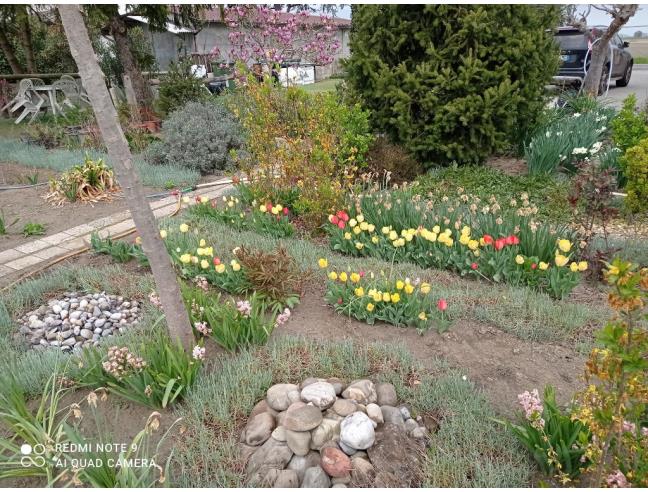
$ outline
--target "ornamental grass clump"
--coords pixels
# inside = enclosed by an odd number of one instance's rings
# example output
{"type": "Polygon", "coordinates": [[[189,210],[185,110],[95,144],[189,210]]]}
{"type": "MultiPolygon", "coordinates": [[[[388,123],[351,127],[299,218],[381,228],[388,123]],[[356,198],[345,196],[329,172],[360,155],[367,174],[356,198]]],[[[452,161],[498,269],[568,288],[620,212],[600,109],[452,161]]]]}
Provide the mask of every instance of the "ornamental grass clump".
{"type": "MultiPolygon", "coordinates": [[[[431,284],[407,278],[395,281],[386,277],[383,272],[377,276],[372,272],[337,272],[332,270],[327,272],[328,281],[325,300],[338,312],[373,325],[378,320],[397,326],[412,326],[422,333],[434,325],[440,333],[445,331],[449,325],[449,320],[446,312],[448,305],[446,300],[442,298],[436,299],[431,293],[431,284]]],[[[328,266],[328,261],[323,258],[319,260],[319,267],[325,270],[328,266]]]]}
{"type": "Polygon", "coordinates": [[[340,210],[329,217],[329,223],[325,226],[334,250],[356,256],[375,256],[391,262],[410,262],[426,268],[446,269],[496,282],[530,286],[559,298],[566,296],[578,283],[581,273],[589,268],[585,261],[578,261],[578,252],[574,245],[574,235],[568,228],[548,226],[535,221],[536,207],[528,201],[528,196],[522,195],[520,204],[513,200],[510,209],[504,210],[493,196],[486,205],[477,198],[463,194],[452,199],[446,196],[437,201],[427,200],[405,189],[401,190],[360,195],[348,210],[340,210]]]}
{"type": "Polygon", "coordinates": [[[107,166],[102,158],[94,160],[86,155],[84,163],[73,167],[62,174],[60,178],[50,180],[49,191],[44,197],[49,201],[59,205],[68,202],[88,202],[109,201],[120,189],[115,180],[113,170],[107,166]]]}

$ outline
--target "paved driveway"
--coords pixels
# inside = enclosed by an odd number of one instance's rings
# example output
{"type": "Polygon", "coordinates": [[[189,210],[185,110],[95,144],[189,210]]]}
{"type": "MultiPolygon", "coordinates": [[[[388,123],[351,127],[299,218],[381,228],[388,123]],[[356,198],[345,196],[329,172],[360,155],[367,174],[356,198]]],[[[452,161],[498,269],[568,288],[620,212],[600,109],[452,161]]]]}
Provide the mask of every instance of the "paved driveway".
{"type": "Polygon", "coordinates": [[[648,99],[648,65],[635,65],[633,71],[629,85],[626,87],[616,87],[613,79],[607,96],[601,96],[606,100],[614,107],[620,108],[623,99],[632,93],[636,94],[639,107],[644,107],[648,99]]]}

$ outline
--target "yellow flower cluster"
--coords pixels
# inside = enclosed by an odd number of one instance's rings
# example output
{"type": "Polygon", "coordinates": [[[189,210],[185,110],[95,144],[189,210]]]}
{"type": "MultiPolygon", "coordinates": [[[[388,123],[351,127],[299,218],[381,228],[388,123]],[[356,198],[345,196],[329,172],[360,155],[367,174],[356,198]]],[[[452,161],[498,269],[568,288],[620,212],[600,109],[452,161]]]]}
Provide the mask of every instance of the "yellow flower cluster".
{"type": "MultiPolygon", "coordinates": [[[[556,249],[555,256],[555,262],[556,266],[561,267],[566,266],[569,262],[569,255],[562,254],[564,253],[568,254],[571,250],[573,244],[567,239],[558,239],[557,242],[558,249],[556,249]]],[[[572,272],[582,272],[587,270],[588,266],[587,261],[582,261],[578,262],[571,262],[569,267],[572,272]]]]}
{"type": "Polygon", "coordinates": [[[268,208],[265,204],[263,204],[259,206],[259,210],[264,213],[269,212],[273,214],[273,215],[277,215],[282,212],[283,208],[282,204],[277,204],[273,206],[269,209],[268,208]]]}
{"type": "Polygon", "coordinates": [[[226,204],[228,208],[232,208],[237,204],[239,203],[239,199],[237,197],[233,196],[222,196],[222,201],[226,204]]]}

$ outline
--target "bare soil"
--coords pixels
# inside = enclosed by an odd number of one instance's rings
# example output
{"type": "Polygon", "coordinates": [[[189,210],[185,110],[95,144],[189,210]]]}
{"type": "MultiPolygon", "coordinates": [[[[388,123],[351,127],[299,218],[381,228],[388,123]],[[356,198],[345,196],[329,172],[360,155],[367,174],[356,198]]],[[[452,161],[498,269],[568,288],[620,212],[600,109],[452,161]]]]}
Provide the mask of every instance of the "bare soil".
{"type": "Polygon", "coordinates": [[[547,383],[556,387],[557,395],[564,400],[581,387],[580,377],[584,366],[585,358],[570,347],[547,343],[533,343],[525,341],[491,326],[471,320],[456,320],[447,332],[439,334],[432,330],[420,336],[413,328],[399,328],[385,324],[369,325],[337,314],[323,300],[325,286],[313,285],[307,292],[287,323],[275,331],[272,336],[287,335],[303,336],[320,340],[337,340],[350,339],[363,342],[401,343],[426,367],[432,369],[435,358],[445,359],[450,365],[462,371],[467,378],[483,389],[490,402],[500,414],[509,415],[516,409],[517,395],[526,390],[537,388],[541,391],[547,383]]]}
{"type": "Polygon", "coordinates": [[[519,176],[527,173],[527,165],[525,160],[511,156],[492,156],[487,160],[486,165],[492,168],[512,176],[519,176]]]}

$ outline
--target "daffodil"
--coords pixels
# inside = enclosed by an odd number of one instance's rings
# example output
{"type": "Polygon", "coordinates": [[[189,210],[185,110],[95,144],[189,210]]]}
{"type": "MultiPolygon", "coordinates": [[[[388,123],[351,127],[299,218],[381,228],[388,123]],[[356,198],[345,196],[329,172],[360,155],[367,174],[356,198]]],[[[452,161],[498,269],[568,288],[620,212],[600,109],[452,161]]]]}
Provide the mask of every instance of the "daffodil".
{"type": "Polygon", "coordinates": [[[189,228],[188,224],[184,223],[182,223],[179,227],[180,232],[184,233],[188,232],[189,228]]]}
{"type": "Polygon", "coordinates": [[[328,267],[328,263],[327,259],[324,258],[320,258],[318,261],[318,263],[319,267],[323,269],[328,267]]]}
{"type": "Polygon", "coordinates": [[[372,312],[374,309],[375,308],[374,304],[370,303],[368,303],[366,307],[366,309],[368,312],[372,312]]]}
{"type": "Polygon", "coordinates": [[[160,237],[163,239],[167,238],[168,233],[167,232],[167,231],[163,229],[161,230],[160,231],[160,237]]]}
{"type": "Polygon", "coordinates": [[[180,261],[185,264],[187,264],[191,262],[191,256],[188,252],[180,256],[180,261]]]}

